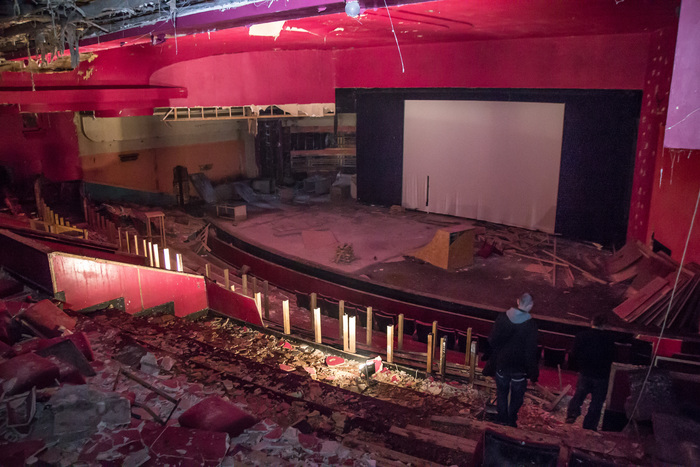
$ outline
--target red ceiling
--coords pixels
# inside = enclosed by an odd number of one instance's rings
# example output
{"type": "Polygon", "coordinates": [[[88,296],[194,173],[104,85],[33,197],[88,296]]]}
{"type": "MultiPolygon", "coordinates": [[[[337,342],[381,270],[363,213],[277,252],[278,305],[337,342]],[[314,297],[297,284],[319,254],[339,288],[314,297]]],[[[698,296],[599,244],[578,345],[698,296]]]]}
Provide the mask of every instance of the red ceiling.
{"type": "MultiPolygon", "coordinates": [[[[152,46],[152,35],[141,30],[139,36],[127,37],[137,30],[124,31],[124,39],[81,47],[81,52],[112,50],[101,54],[94,63],[83,63],[73,72],[36,74],[8,72],[0,74],[0,103],[21,104],[23,111],[104,110],[142,109],[169,105],[173,96],[162,96],[163,89],[154,88],[150,94],[138,94],[143,86],[171,86],[180,97],[177,105],[240,105],[276,102],[317,102],[319,98],[328,99],[336,86],[483,86],[483,80],[467,79],[471,71],[457,68],[464,67],[461,51],[467,41],[507,41],[499,50],[520,50],[518,39],[559,38],[572,61],[589,64],[588,75],[601,76],[601,66],[607,75],[615,72],[608,66],[611,58],[622,68],[628,67],[621,51],[628,50],[631,57],[638,57],[640,48],[646,49],[646,39],[634,45],[635,33],[647,33],[677,25],[676,11],[681,0],[441,0],[430,2],[388,7],[396,34],[395,40],[386,8],[367,9],[355,20],[343,12],[287,20],[278,37],[251,36],[246,26],[178,36],[169,35],[152,46]],[[353,56],[353,76],[387,75],[399,68],[393,48],[397,40],[413,70],[432,69],[443,76],[458,75],[461,79],[430,81],[421,73],[377,80],[337,80],[332,69],[310,51],[340,49],[353,56]],[[391,68],[385,54],[362,54],[362,48],[391,46],[391,68]],[[242,52],[296,50],[295,54],[246,55],[242,52]],[[226,80],[213,87],[206,76],[227,76],[226,80]],[[435,45],[445,45],[449,51],[434,52],[435,45]],[[249,89],[256,82],[260,92],[256,94],[249,89]],[[314,99],[300,92],[301,87],[314,95],[314,99]],[[275,90],[283,96],[269,96],[269,89],[275,90]],[[304,67],[295,66],[295,60],[304,60],[304,67]],[[193,95],[189,101],[183,100],[185,92],[193,95]],[[256,79],[244,79],[241,70],[251,76],[256,79]],[[44,97],[47,92],[53,96],[51,103],[44,97]],[[216,58],[225,54],[227,58],[219,63],[216,58]],[[300,75],[300,68],[311,76],[300,75]],[[216,88],[223,94],[217,98],[216,88]]],[[[542,79],[541,75],[564,74],[568,76],[582,74],[578,68],[565,67],[565,71],[552,70],[546,65],[559,63],[560,48],[556,48],[541,55],[532,50],[516,56],[539,57],[529,66],[537,69],[534,81],[520,75],[520,86],[628,88],[630,79],[596,80],[584,75],[580,80],[542,79]]],[[[326,11],[338,11],[343,5],[342,0],[278,0],[287,10],[263,16],[268,20],[323,8],[308,9],[310,3],[329,5],[326,11]]],[[[518,72],[504,70],[500,61],[513,59],[513,55],[494,55],[490,73],[479,71],[479,77],[526,72],[529,68],[521,63],[512,64],[518,72]]],[[[221,26],[220,13],[207,14],[208,23],[197,23],[194,27],[221,26]]],[[[236,20],[240,25],[253,20],[242,12],[236,20]]],[[[492,78],[489,86],[510,86],[492,78]]],[[[261,2],[250,7],[264,8],[272,3],[261,2]]],[[[333,60],[334,55],[325,55],[323,60],[333,60]]],[[[640,61],[631,59],[632,67],[640,61]]]]}
{"type": "MultiPolygon", "coordinates": [[[[389,7],[390,14],[399,44],[479,40],[495,40],[546,37],[616,34],[649,32],[676,24],[680,0],[531,0],[527,1],[509,0],[443,0],[389,7]]],[[[366,9],[356,20],[342,13],[287,20],[278,38],[250,36],[247,27],[232,28],[178,38],[178,48],[186,54],[188,47],[203,46],[208,49],[213,46],[213,50],[189,51],[197,55],[278,49],[313,49],[356,48],[395,44],[387,9],[366,9]],[[211,42],[220,44],[221,50],[216,46],[211,42]]],[[[148,34],[135,37],[84,47],[82,51],[92,51],[152,41],[148,34]]]]}

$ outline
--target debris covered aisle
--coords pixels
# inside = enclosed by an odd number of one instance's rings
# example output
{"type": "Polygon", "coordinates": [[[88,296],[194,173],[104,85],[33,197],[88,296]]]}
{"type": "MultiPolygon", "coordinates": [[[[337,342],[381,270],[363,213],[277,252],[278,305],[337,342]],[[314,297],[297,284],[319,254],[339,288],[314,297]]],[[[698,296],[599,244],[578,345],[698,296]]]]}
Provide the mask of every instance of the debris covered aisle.
{"type": "MultiPolygon", "coordinates": [[[[63,312],[48,301],[26,301],[26,294],[2,302],[5,318],[20,315],[29,326],[50,330],[51,339],[24,336],[12,347],[4,348],[2,368],[19,358],[41,361],[41,372],[18,372],[21,382],[11,378],[5,381],[5,410],[13,409],[13,423],[3,426],[2,453],[15,463],[41,461],[50,465],[99,464],[160,465],[167,464],[228,465],[386,465],[467,465],[484,429],[514,430],[480,421],[491,391],[458,382],[419,378],[372,363],[373,374],[362,374],[356,361],[347,360],[294,340],[281,339],[215,316],[189,321],[168,314],[138,318],[110,308],[85,315],[63,312]],[[88,362],[89,370],[77,363],[75,355],[61,350],[48,359],[37,354],[67,342],[88,362]],[[20,421],[21,409],[28,410],[20,421]],[[31,310],[43,309],[41,316],[31,310]]],[[[619,435],[600,437],[563,424],[563,413],[545,411],[537,396],[529,397],[522,411],[520,437],[561,442],[566,445],[638,460],[643,454],[619,435]]]]}

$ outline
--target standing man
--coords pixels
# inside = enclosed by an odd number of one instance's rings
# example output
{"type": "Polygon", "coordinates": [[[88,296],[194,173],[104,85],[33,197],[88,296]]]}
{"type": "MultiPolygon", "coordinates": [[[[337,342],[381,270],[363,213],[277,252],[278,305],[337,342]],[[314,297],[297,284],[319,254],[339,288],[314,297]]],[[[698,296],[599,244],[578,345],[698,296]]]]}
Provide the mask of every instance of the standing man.
{"type": "Polygon", "coordinates": [[[527,378],[536,383],[539,375],[537,352],[537,325],[529,313],[533,306],[533,300],[530,294],[526,293],[517,300],[517,308],[511,308],[497,317],[489,338],[491,353],[490,359],[495,359],[490,363],[495,371],[495,377],[497,388],[497,397],[498,423],[516,427],[518,412],[523,403],[525,391],[527,386],[527,378]]]}
{"type": "Polygon", "coordinates": [[[614,335],[600,328],[607,324],[607,318],[605,314],[598,314],[591,321],[592,328],[581,332],[575,337],[574,348],[570,357],[578,366],[579,374],[575,393],[568,406],[566,423],[573,424],[581,413],[581,406],[587,395],[591,393],[591,402],[583,423],[583,428],[596,431],[600,418],[602,407],[606,397],[611,366],[615,355],[615,344],[614,335]]]}

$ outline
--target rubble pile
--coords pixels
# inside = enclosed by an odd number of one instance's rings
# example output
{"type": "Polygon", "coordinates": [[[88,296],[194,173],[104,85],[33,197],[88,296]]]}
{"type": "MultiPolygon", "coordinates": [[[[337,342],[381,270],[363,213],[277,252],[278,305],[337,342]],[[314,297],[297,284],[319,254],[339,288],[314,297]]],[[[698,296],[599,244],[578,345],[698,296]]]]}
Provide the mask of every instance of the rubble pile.
{"type": "MultiPolygon", "coordinates": [[[[5,421],[0,428],[0,465],[21,465],[37,463],[52,465],[277,465],[287,462],[297,466],[308,462],[324,464],[374,465],[368,454],[343,446],[337,441],[322,439],[291,426],[284,417],[275,417],[284,424],[259,416],[280,412],[297,421],[305,413],[289,404],[247,404],[246,391],[229,380],[217,381],[200,371],[180,372],[181,361],[161,351],[139,345],[118,329],[98,326],[109,321],[104,315],[91,318],[71,317],[47,300],[37,304],[2,302],[2,335],[4,344],[0,366],[3,395],[0,418],[5,421]],[[53,321],[74,323],[50,339],[19,335],[20,341],[9,345],[7,336],[15,327],[17,316],[31,317],[38,307],[45,311],[42,323],[49,330],[53,321]],[[88,376],[79,372],[84,369],[72,353],[64,351],[52,359],[40,357],[40,350],[68,341],[76,350],[75,336],[81,336],[82,345],[90,357],[88,376]],[[77,382],[73,372],[84,377],[77,382]],[[200,405],[209,403],[203,409],[195,410],[200,405]],[[239,424],[232,428],[232,420],[239,424]]],[[[153,336],[153,329],[144,329],[146,339],[153,336]]],[[[258,391],[253,391],[249,401],[256,402],[258,391]]],[[[173,316],[163,316],[159,321],[167,323],[173,316]]],[[[134,322],[134,329],[142,324],[134,322]]]]}
{"type": "MultiPolygon", "coordinates": [[[[7,420],[0,428],[2,465],[42,464],[50,465],[413,465],[417,464],[464,465],[470,461],[474,447],[487,422],[480,422],[487,402],[494,397],[492,388],[430,378],[425,379],[384,366],[379,356],[365,361],[350,360],[296,341],[280,338],[213,316],[190,322],[167,314],[137,318],[117,310],[105,309],[84,316],[64,311],[47,299],[36,304],[23,301],[2,302],[0,337],[4,344],[0,366],[3,394],[0,419],[7,420]],[[460,436],[460,443],[449,444],[450,436],[460,436]],[[27,335],[33,328],[39,337],[27,335]]],[[[563,424],[563,412],[545,412],[531,397],[521,411],[521,428],[538,430],[544,437],[572,430],[568,443],[581,447],[580,430],[563,424]]]]}

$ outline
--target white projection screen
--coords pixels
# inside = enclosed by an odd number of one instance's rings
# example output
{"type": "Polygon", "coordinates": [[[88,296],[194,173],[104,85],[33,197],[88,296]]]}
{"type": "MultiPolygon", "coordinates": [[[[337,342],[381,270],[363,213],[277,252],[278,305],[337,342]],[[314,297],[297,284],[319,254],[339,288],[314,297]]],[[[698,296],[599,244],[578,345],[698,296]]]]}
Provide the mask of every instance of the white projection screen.
{"type": "Polygon", "coordinates": [[[404,120],[403,187],[403,206],[410,209],[445,214],[554,233],[565,104],[551,103],[439,100],[406,100],[404,120]]]}

